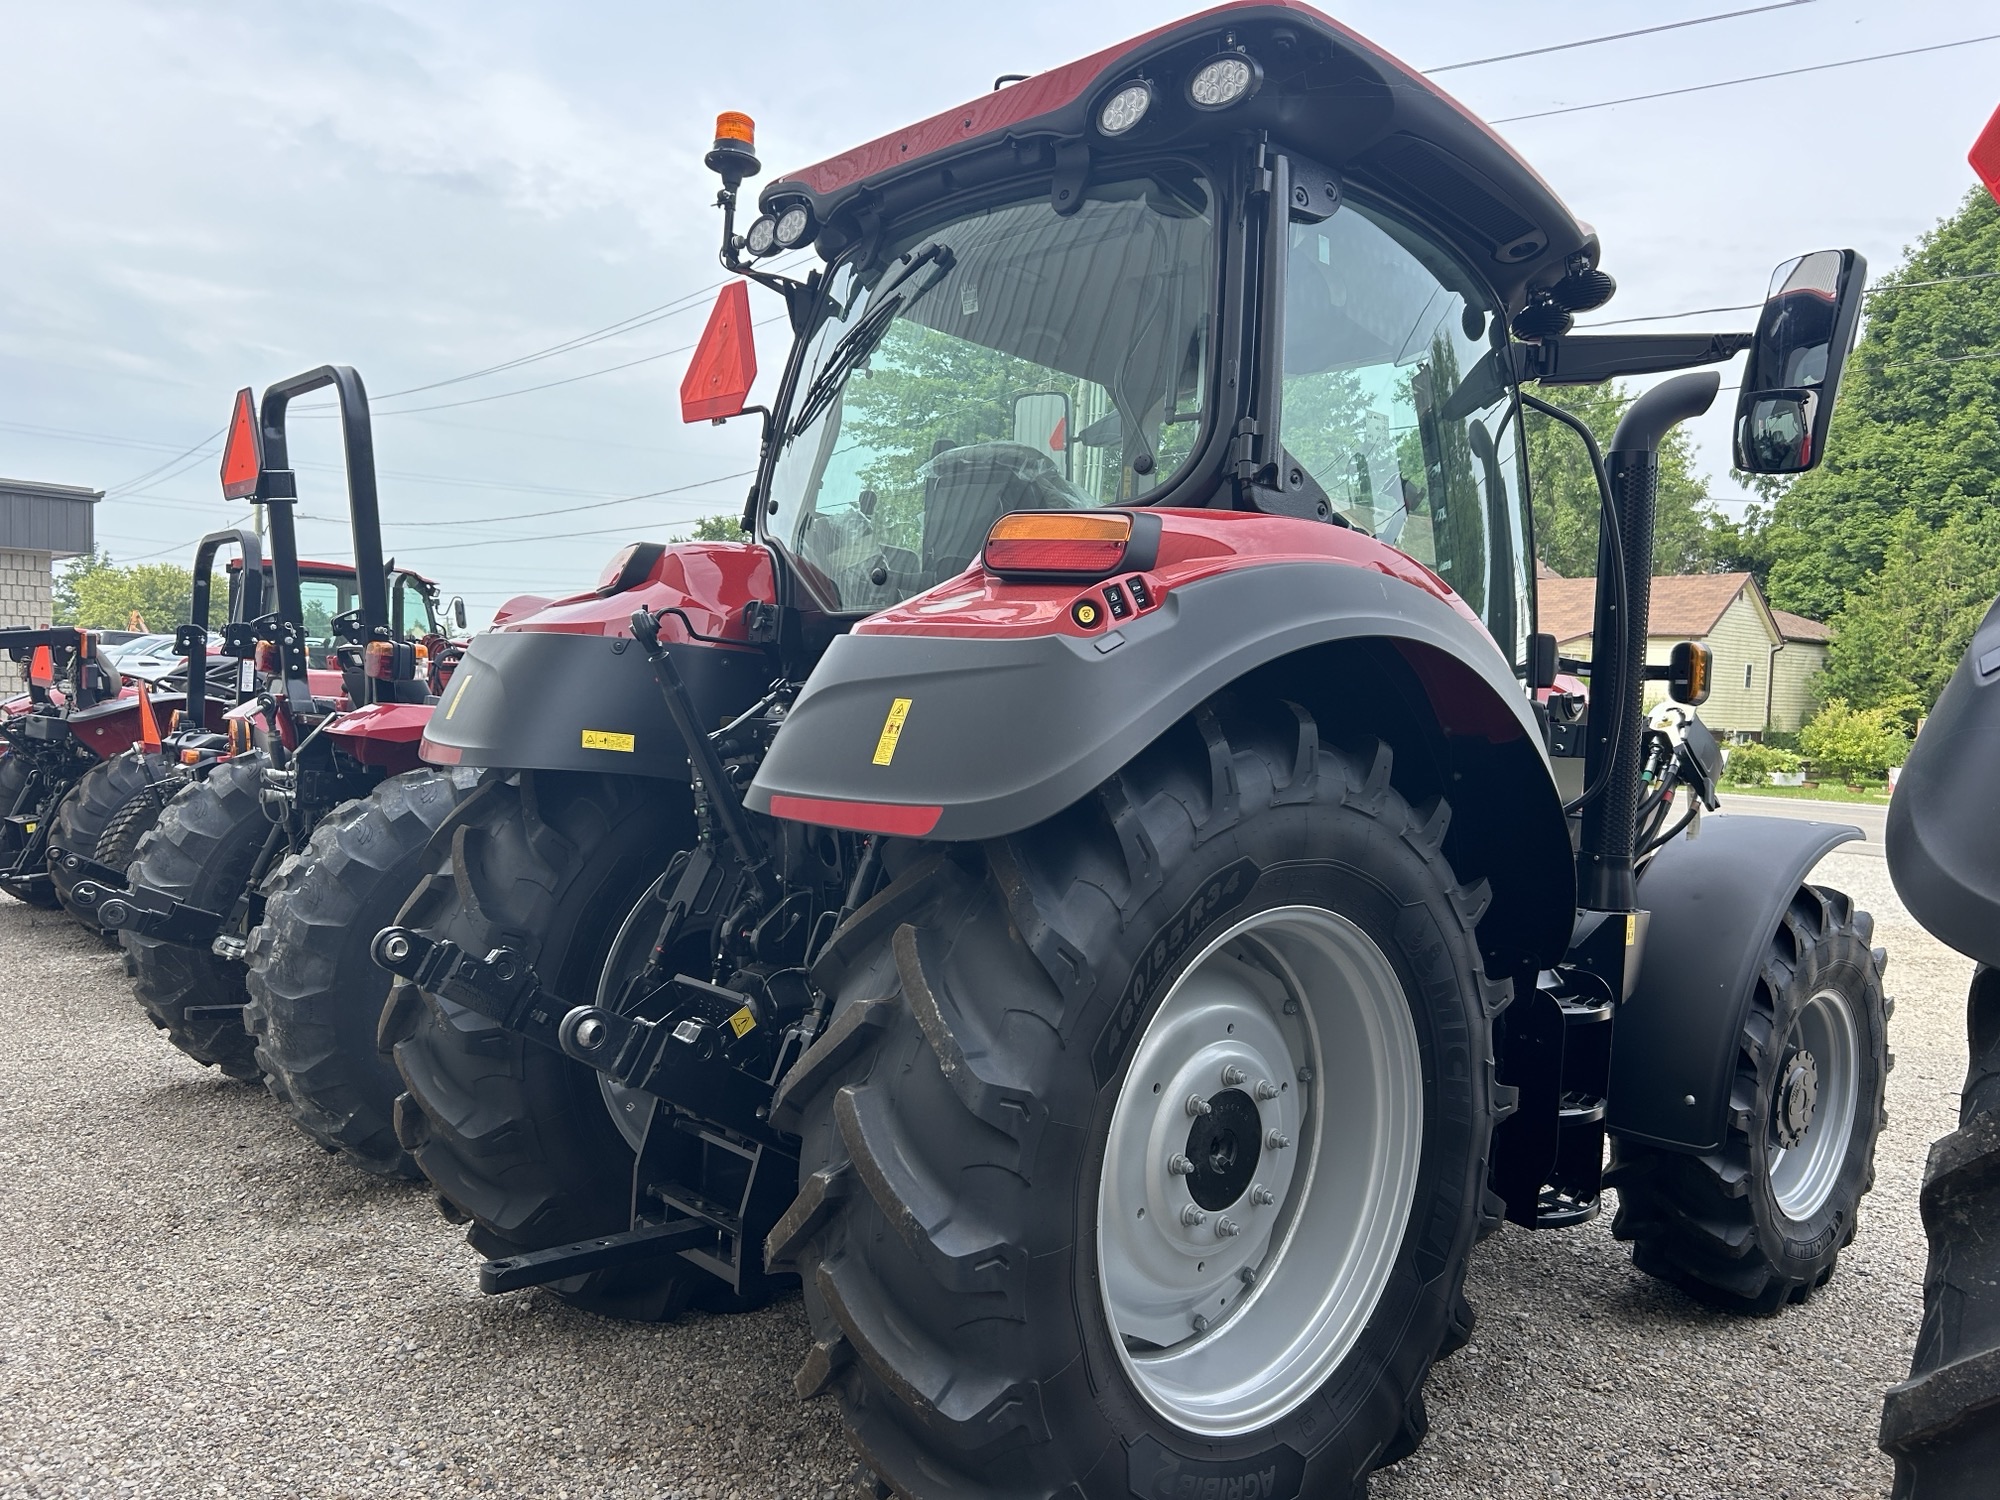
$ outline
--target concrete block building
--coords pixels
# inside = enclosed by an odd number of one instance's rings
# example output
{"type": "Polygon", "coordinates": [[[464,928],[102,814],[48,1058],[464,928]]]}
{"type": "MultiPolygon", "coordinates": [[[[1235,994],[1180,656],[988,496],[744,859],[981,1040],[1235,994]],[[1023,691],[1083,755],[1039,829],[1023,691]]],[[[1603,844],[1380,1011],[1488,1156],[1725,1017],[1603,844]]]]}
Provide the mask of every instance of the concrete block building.
{"type": "MultiPolygon", "coordinates": [[[[95,506],[103,492],[80,487],[0,478],[0,628],[25,626],[44,627],[51,623],[54,561],[89,552],[93,546],[95,506]]],[[[0,688],[10,694],[20,689],[23,680],[18,666],[0,654],[0,688]]]]}

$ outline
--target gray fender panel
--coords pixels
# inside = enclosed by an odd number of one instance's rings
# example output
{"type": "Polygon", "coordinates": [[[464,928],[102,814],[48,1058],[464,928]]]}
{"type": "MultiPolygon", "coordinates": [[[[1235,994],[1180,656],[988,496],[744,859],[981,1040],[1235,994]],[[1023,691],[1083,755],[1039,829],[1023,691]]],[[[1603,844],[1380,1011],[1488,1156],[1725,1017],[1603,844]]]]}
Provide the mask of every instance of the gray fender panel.
{"type": "Polygon", "coordinates": [[[1531,948],[1562,950],[1573,907],[1568,837],[1531,703],[1500,652],[1482,631],[1435,597],[1408,583],[1368,570],[1324,561],[1252,566],[1169,591],[1156,609],[1103,635],[996,638],[855,634],[836,639],[812,675],[754,780],[747,799],[753,810],[769,811],[773,795],[943,808],[931,836],[944,840],[986,840],[1034,826],[1082,798],[1203,701],[1260,665],[1325,642],[1370,638],[1390,640],[1435,663],[1433,699],[1446,695],[1445,729],[1470,741],[1502,744],[1512,751],[1519,816],[1537,845],[1529,864],[1560,866],[1551,913],[1536,912],[1531,948]],[[891,705],[901,697],[911,702],[888,766],[875,764],[891,705]]]}
{"type": "Polygon", "coordinates": [[[1650,1144],[1693,1151],[1714,1150],[1723,1140],[1740,1033],[1763,956],[1797,888],[1827,852],[1862,835],[1853,826],[1734,815],[1704,821],[1697,840],[1677,839],[1659,852],[1641,879],[1638,902],[1651,913],[1641,971],[1633,992],[1614,1016],[1609,1130],[1650,1144]]]}
{"type": "MultiPolygon", "coordinates": [[[[542,770],[577,770],[689,780],[687,757],[645,653],[631,638],[539,631],[500,631],[474,636],[425,731],[425,759],[435,763],[542,770]],[[611,736],[599,744],[623,744],[628,735],[632,749],[586,748],[585,734],[611,736]]],[[[717,724],[751,706],[768,684],[772,671],[762,653],[676,643],[668,647],[705,723],[717,724]]]]}

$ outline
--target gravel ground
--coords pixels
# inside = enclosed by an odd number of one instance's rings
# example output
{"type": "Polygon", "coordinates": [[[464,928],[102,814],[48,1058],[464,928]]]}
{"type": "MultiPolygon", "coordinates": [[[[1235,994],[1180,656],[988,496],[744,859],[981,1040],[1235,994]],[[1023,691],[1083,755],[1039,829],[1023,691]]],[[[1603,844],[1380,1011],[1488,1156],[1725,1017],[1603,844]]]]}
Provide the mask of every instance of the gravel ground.
{"type": "MultiPolygon", "coordinates": [[[[593,1319],[534,1294],[483,1299],[474,1288],[472,1255],[418,1189],[360,1178],[287,1127],[262,1093],[200,1071],[154,1033],[130,998],[116,958],[63,918],[0,903],[0,973],[18,1019],[0,1067],[0,1206],[16,1269],[0,1285],[0,1496],[470,1495],[770,1500],[823,1497],[850,1466],[831,1403],[798,1404],[789,1382],[808,1335],[796,1299],[754,1315],[643,1329],[593,1319]]],[[[1963,998],[1971,966],[1922,934],[1896,903],[1878,853],[1834,854],[1819,873],[1875,911],[1897,999],[1888,1126],[1860,1236],[1830,1285],[1808,1305],[1759,1322],[1722,1317],[1635,1273],[1604,1221],[1542,1237],[1510,1229],[1481,1247],[1468,1289],[1482,1317],[1473,1342],[1432,1376],[1429,1443],[1374,1483],[1377,1500],[1455,1497],[1806,1497],[1886,1494],[1891,1469],[1873,1445],[1883,1388],[1906,1374],[1918,1317],[1925,1244],[1915,1202],[1928,1142],[1951,1128],[1964,1065],[1963,998]]]]}

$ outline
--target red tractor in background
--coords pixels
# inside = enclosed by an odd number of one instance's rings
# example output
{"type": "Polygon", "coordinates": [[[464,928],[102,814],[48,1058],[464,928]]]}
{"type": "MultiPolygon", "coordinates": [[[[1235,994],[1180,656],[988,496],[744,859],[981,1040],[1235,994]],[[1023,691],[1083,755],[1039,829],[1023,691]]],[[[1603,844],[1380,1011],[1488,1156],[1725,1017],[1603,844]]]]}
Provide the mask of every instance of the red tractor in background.
{"type": "Polygon", "coordinates": [[[422,846],[469,778],[420,766],[416,742],[459,649],[444,638],[432,582],[384,563],[370,421],[364,385],[352,368],[331,365],[273,384],[259,402],[239,392],[222,463],[223,495],[266,507],[276,591],[276,612],[258,622],[254,649],[263,687],[228,714],[229,755],[177,794],[138,849],[127,878],[79,882],[74,899],[122,936],[135,989],[155,1021],[190,1057],[244,1080],[265,1079],[282,1104],[315,1137],[373,1171],[406,1171],[388,1125],[395,1076],[373,1049],[373,1026],[386,983],[367,961],[367,938],[396,910],[414,880],[384,848],[422,846]],[[297,484],[287,465],[286,418],[292,400],[328,385],[339,395],[355,561],[334,592],[298,556],[293,513],[297,484]]]}
{"type": "MultiPolygon", "coordinates": [[[[784,297],[795,333],[744,518],[751,542],[628,549],[599,587],[475,638],[423,741],[427,761],[481,773],[430,849],[430,872],[374,951],[401,980],[381,1019],[407,1088],[398,1134],[484,1254],[483,1289],[544,1285],[579,1305],[646,1316],[754,1303],[797,1278],[813,1328],[796,1388],[837,1394],[854,1445],[895,1495],[1352,1497],[1424,1437],[1426,1372],[1472,1333],[1462,1281],[1474,1242],[1508,1223],[1550,1230],[1594,1217],[1610,1183],[1639,1267],[1725,1308],[1768,1315],[1811,1296],[1854,1234],[1882,1112],[1887,1019],[1869,918],[1810,871],[1852,828],[1742,817],[1677,838],[1713,799],[1719,752],[1693,713],[1647,725],[1640,694],[1654,674],[1690,709],[1707,694],[1708,654],[1690,644],[1656,674],[1644,657],[1659,442],[1716,397],[1714,372],[1673,377],[1633,402],[1610,446],[1520,387],[1672,372],[1749,353],[1736,430],[1741,468],[1794,473],[1818,461],[1866,270],[1852,251],[1817,252],[1782,267],[1754,334],[1571,335],[1614,292],[1595,237],[1502,141],[1425,78],[1303,4],[1237,3],[1168,25],[771,182],[740,236],[736,195],[760,169],[745,116],[717,121],[725,265],[784,297]],[[1537,632],[1522,406],[1571,423],[1590,452],[1604,507],[1588,704],[1558,692],[1555,640],[1537,632]],[[810,245],[823,265],[796,281],[756,261],[810,245]]],[[[692,421],[742,413],[753,369],[745,291],[726,288],[682,392],[692,421]]]]}

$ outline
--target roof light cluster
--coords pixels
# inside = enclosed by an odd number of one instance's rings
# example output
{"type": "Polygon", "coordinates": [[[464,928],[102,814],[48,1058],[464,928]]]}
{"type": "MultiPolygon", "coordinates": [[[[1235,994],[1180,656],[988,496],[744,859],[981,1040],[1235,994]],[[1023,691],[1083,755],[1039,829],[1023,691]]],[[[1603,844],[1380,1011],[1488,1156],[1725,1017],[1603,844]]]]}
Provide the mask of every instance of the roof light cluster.
{"type": "MultiPolygon", "coordinates": [[[[1184,93],[1189,106],[1208,113],[1226,110],[1256,94],[1263,81],[1263,69],[1248,53],[1233,47],[1202,64],[1189,75],[1184,93]]],[[[1101,135],[1116,139],[1134,131],[1152,112],[1158,100],[1154,84],[1143,77],[1119,84],[1097,109],[1096,124],[1101,135]]]]}
{"type": "Polygon", "coordinates": [[[751,224],[744,236],[744,248],[751,256],[760,258],[809,244],[817,233],[811,209],[805,203],[794,203],[762,215],[751,224]]]}

